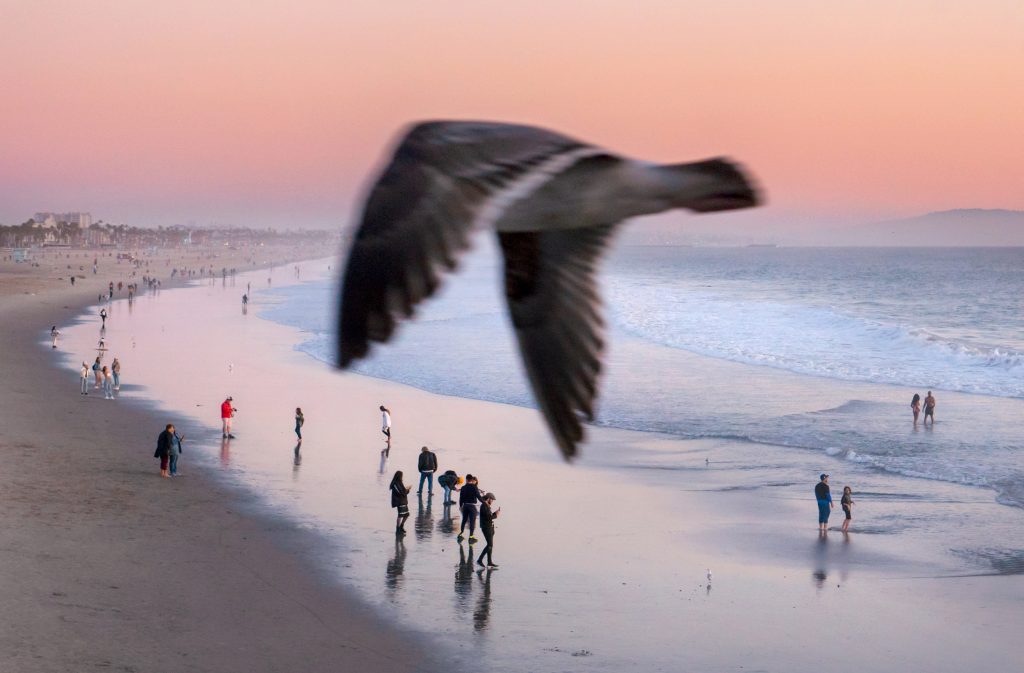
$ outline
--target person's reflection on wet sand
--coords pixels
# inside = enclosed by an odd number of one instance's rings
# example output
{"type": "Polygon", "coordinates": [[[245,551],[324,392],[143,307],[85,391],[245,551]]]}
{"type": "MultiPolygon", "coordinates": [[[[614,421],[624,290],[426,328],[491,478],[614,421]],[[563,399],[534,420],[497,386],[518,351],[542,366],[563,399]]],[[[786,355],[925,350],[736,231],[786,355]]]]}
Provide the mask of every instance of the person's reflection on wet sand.
{"type": "Polygon", "coordinates": [[[230,462],[230,439],[226,437],[222,438],[220,453],[220,459],[222,466],[227,467],[230,462]]]}
{"type": "Polygon", "coordinates": [[[482,591],[477,600],[477,604],[473,614],[474,630],[479,631],[484,631],[487,627],[490,614],[491,602],[491,589],[490,585],[492,570],[488,568],[485,570],[477,570],[477,576],[483,586],[482,591]]]}
{"type": "Polygon", "coordinates": [[[431,505],[432,501],[429,497],[425,505],[423,497],[420,493],[418,496],[418,511],[414,526],[416,537],[418,541],[423,541],[427,539],[432,535],[434,527],[434,523],[431,512],[431,505]]]}
{"type": "Polygon", "coordinates": [[[827,548],[828,542],[827,531],[820,530],[814,549],[814,564],[815,568],[812,572],[812,579],[818,589],[822,589],[826,580],[828,575],[827,560],[827,548]]]}
{"type": "Polygon", "coordinates": [[[455,535],[455,523],[452,517],[452,504],[443,505],[443,510],[442,517],[438,525],[440,532],[447,536],[455,535]]]}
{"type": "Polygon", "coordinates": [[[384,452],[381,452],[380,457],[380,462],[378,472],[379,475],[384,475],[386,470],[387,461],[387,457],[384,452]]]}
{"type": "Polygon", "coordinates": [[[459,563],[455,575],[455,583],[454,587],[458,605],[463,608],[467,608],[472,589],[472,581],[474,570],[474,552],[472,544],[469,545],[467,557],[466,546],[459,542],[459,552],[460,556],[459,563]]]}
{"type": "Polygon", "coordinates": [[[397,535],[395,542],[395,549],[392,558],[388,561],[386,569],[386,588],[392,592],[397,591],[401,586],[406,556],[406,551],[403,539],[397,535]]]}
{"type": "Polygon", "coordinates": [[[293,469],[293,475],[297,475],[302,462],[301,447],[301,440],[294,446],[293,469]]]}

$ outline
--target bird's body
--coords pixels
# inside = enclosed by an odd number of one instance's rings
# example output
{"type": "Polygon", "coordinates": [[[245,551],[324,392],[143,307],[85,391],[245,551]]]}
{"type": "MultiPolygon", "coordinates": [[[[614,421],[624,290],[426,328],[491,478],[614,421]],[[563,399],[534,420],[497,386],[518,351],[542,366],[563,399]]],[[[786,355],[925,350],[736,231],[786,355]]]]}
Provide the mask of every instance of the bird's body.
{"type": "Polygon", "coordinates": [[[339,366],[344,367],[369,353],[370,343],[388,341],[401,318],[413,315],[416,304],[433,294],[440,283],[439,272],[452,269],[474,230],[495,229],[505,261],[505,294],[526,369],[539,406],[566,458],[573,455],[583,435],[581,420],[592,419],[603,344],[603,325],[594,278],[597,264],[618,222],[633,217],[682,207],[701,212],[753,206],[757,199],[750,182],[730,163],[721,159],[674,165],[658,165],[620,157],[601,148],[535,127],[478,122],[427,122],[411,128],[370,193],[350,250],[341,296],[339,331],[339,366]]]}

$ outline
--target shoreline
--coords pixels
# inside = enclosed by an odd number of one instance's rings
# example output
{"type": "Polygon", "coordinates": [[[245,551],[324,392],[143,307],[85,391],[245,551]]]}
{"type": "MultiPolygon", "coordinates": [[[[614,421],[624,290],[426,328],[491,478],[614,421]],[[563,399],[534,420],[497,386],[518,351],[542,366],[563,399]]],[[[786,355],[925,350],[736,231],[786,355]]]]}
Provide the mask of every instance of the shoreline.
{"type": "MultiPolygon", "coordinates": [[[[424,645],[414,636],[393,627],[340,586],[327,583],[312,569],[303,550],[321,544],[316,534],[261,513],[251,500],[197,470],[169,488],[156,474],[151,446],[162,425],[158,402],[101,404],[99,395],[80,401],[72,373],[54,364],[49,348],[40,347],[41,336],[58,314],[70,318],[87,312],[107,275],[103,272],[74,288],[52,288],[37,293],[0,296],[4,318],[0,333],[10,383],[0,394],[4,420],[0,436],[6,466],[0,475],[0,500],[6,512],[3,550],[4,578],[0,594],[9,607],[3,630],[1,668],[26,672],[84,670],[93,666],[139,671],[368,670],[435,670],[424,645]]],[[[165,283],[165,290],[184,283],[165,283]]]]}
{"type": "MultiPolygon", "coordinates": [[[[900,526],[871,530],[866,516],[851,545],[837,537],[823,545],[804,528],[810,517],[801,484],[771,484],[772,458],[729,441],[676,440],[640,432],[594,427],[583,460],[570,468],[559,461],[534,410],[433,394],[367,376],[340,375],[294,348],[300,330],[257,318],[261,306],[252,306],[247,320],[239,320],[233,295],[202,287],[164,294],[159,303],[163,312],[188,305],[210,334],[181,334],[179,348],[203,355],[195,362],[204,373],[190,386],[135,368],[132,375],[152,386],[148,392],[204,428],[211,463],[217,467],[219,428],[212,426],[206,397],[223,395],[225,363],[234,363],[232,390],[241,409],[239,440],[218,457],[225,474],[261,496],[260,508],[290,523],[322,532],[329,543],[305,550],[329,582],[352,588],[386,620],[444,639],[467,666],[483,653],[496,671],[520,665],[532,670],[624,670],[643,651],[652,670],[679,670],[667,662],[680,661],[697,670],[735,670],[741,661],[761,661],[767,671],[811,666],[809,640],[826,637],[831,626],[818,620],[820,610],[852,611],[847,624],[849,643],[880,643],[900,657],[930,647],[908,670],[947,670],[952,652],[969,648],[971,661],[996,666],[1012,655],[1005,646],[986,649],[968,643],[995,643],[999,636],[977,623],[959,633],[946,633],[944,620],[958,604],[970,620],[1013,614],[1022,593],[1021,576],[986,576],[952,580],[942,578],[965,564],[943,553],[942,542],[900,526]],[[402,546],[394,541],[392,512],[385,503],[386,477],[376,474],[379,430],[375,408],[381,399],[394,400],[398,432],[390,466],[411,470],[420,442],[439,447],[443,461],[483,474],[486,488],[495,490],[510,517],[500,523],[502,571],[462,584],[457,569],[453,596],[450,570],[459,558],[447,518],[411,497],[415,526],[402,546]],[[545,496],[518,476],[528,474],[558,487],[561,502],[585,504],[585,519],[551,517],[545,496]],[[292,467],[286,401],[301,399],[307,418],[302,466],[292,467]],[[778,623],[740,650],[727,636],[738,632],[749,638],[762,622],[774,618],[778,623]],[[691,588],[708,566],[715,568],[716,590],[697,597],[691,588]],[[691,455],[693,466],[679,471],[664,471],[666,455],[691,455]],[[685,649],[665,628],[681,622],[697,647],[685,649]],[[603,614],[623,642],[607,643],[597,636],[603,614]],[[923,621],[913,634],[899,634],[897,618],[923,621]],[[704,469],[704,455],[715,457],[712,470],[704,469]],[[843,587],[831,587],[824,578],[835,577],[843,587]],[[904,606],[892,613],[892,599],[904,606]],[[205,409],[196,411],[197,393],[205,409]]],[[[903,494],[903,486],[890,479],[884,491],[873,497],[887,498],[913,518],[925,516],[947,498],[987,513],[991,506],[952,484],[930,499],[926,488],[903,494]]],[[[878,647],[819,668],[839,671],[876,667],[888,661],[878,647]]],[[[159,320],[140,342],[140,348],[161,348],[159,320]]]]}

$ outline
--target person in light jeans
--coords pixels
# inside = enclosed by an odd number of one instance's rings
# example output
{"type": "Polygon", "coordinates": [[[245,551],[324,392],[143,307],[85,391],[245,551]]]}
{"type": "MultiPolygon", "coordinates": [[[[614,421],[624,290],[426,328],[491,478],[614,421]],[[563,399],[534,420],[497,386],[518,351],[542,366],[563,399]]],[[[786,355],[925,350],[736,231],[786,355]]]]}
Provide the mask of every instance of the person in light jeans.
{"type": "Polygon", "coordinates": [[[80,394],[84,395],[88,395],[89,371],[89,367],[87,363],[83,361],[80,372],[81,388],[80,394]]]}
{"type": "Polygon", "coordinates": [[[102,385],[105,399],[112,400],[114,399],[112,379],[112,375],[107,366],[102,366],[102,385]]]}
{"type": "Polygon", "coordinates": [[[113,377],[113,384],[114,390],[120,390],[120,378],[121,364],[115,356],[111,366],[111,370],[113,377]]]}
{"type": "Polygon", "coordinates": [[[169,473],[171,477],[177,476],[177,465],[179,457],[182,452],[182,442],[184,439],[184,435],[179,436],[173,427],[171,433],[168,456],[169,460],[169,473]]]}

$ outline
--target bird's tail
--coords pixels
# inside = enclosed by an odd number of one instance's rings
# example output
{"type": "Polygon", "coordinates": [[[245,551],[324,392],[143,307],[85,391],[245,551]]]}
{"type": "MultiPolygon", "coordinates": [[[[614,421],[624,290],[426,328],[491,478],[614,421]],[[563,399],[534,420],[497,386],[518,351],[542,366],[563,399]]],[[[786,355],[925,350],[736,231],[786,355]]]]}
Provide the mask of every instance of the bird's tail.
{"type": "Polygon", "coordinates": [[[715,158],[709,160],[673,165],[668,167],[683,174],[689,182],[695,183],[698,188],[689,195],[682,207],[701,213],[746,208],[757,206],[760,201],[759,194],[752,181],[737,164],[722,158],[715,158]]]}

